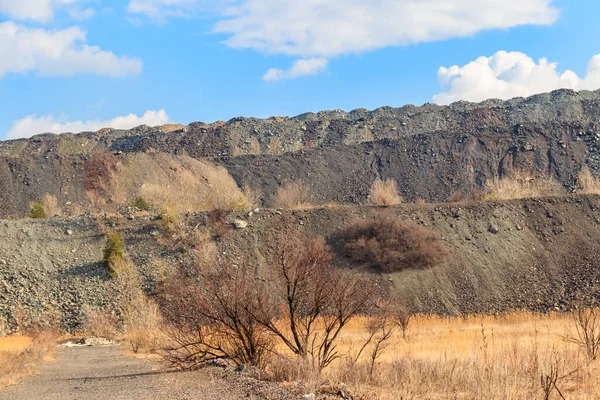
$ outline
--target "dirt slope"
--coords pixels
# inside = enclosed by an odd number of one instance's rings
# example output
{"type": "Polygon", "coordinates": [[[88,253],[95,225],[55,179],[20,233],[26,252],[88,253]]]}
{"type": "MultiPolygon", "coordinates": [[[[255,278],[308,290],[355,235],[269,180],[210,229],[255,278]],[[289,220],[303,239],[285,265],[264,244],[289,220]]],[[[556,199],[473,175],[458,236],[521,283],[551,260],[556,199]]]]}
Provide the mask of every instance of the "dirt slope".
{"type": "MultiPolygon", "coordinates": [[[[242,218],[250,224],[246,229],[230,231],[218,245],[220,251],[230,254],[243,253],[260,261],[265,250],[265,231],[289,225],[325,236],[335,248],[338,231],[355,218],[368,218],[375,213],[384,211],[414,220],[439,232],[453,254],[447,263],[430,270],[401,272],[377,277],[387,285],[391,285],[420,311],[442,313],[489,312],[520,308],[539,310],[568,308],[578,294],[598,295],[600,272],[600,196],[568,196],[570,197],[451,205],[444,204],[404,205],[386,210],[370,207],[343,207],[298,211],[261,210],[251,216],[241,213],[231,213],[226,219],[242,218]]],[[[3,221],[0,225],[0,312],[0,325],[14,326],[18,317],[57,314],[65,328],[72,329],[82,322],[86,308],[116,304],[119,294],[99,261],[105,241],[97,230],[94,218],[84,217],[68,219],[3,221]]],[[[145,288],[152,294],[161,277],[173,267],[188,261],[189,254],[181,251],[161,235],[152,215],[141,216],[131,220],[124,219],[114,226],[123,232],[129,254],[145,278],[145,288]]],[[[187,225],[189,230],[206,224],[206,214],[189,215],[187,225]]],[[[339,254],[337,262],[341,267],[348,266],[347,260],[339,254]]]]}
{"type": "Polygon", "coordinates": [[[30,201],[39,201],[46,192],[56,195],[61,204],[71,203],[86,209],[91,205],[84,190],[90,163],[96,153],[110,152],[120,159],[134,160],[129,166],[132,174],[142,176],[149,171],[135,161],[136,155],[173,157],[175,164],[184,154],[197,159],[210,158],[225,166],[241,187],[246,184],[263,192],[263,205],[269,206],[272,195],[280,184],[292,179],[303,179],[311,186],[316,202],[362,203],[365,199],[367,189],[376,177],[393,177],[399,182],[402,194],[408,199],[422,198],[429,201],[443,201],[455,190],[482,186],[488,179],[517,169],[553,175],[570,191],[575,185],[575,178],[583,165],[600,174],[600,92],[577,92],[562,90],[525,99],[519,98],[507,101],[491,100],[477,104],[461,102],[448,106],[427,105],[397,108],[385,107],[372,111],[359,109],[348,113],[338,110],[289,118],[277,117],[266,119],[239,118],[213,124],[193,123],[188,126],[140,127],[130,130],[104,130],[94,133],[37,136],[28,140],[0,141],[0,217],[21,217],[27,212],[30,201]]]}

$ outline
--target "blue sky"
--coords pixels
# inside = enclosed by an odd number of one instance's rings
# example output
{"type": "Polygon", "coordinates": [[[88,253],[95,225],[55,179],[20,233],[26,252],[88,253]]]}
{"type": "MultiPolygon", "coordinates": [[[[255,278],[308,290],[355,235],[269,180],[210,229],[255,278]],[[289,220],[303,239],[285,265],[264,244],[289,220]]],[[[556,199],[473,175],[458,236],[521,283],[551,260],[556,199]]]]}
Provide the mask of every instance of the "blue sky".
{"type": "Polygon", "coordinates": [[[461,99],[478,101],[491,97],[507,98],[565,87],[576,89],[600,89],[599,1],[585,0],[306,0],[300,2],[281,0],[141,0],[121,1],[99,0],[0,0],[0,139],[30,136],[35,133],[92,130],[109,125],[121,128],[142,124],[226,120],[236,116],[296,115],[310,110],[367,108],[436,102],[443,104],[461,99]]]}

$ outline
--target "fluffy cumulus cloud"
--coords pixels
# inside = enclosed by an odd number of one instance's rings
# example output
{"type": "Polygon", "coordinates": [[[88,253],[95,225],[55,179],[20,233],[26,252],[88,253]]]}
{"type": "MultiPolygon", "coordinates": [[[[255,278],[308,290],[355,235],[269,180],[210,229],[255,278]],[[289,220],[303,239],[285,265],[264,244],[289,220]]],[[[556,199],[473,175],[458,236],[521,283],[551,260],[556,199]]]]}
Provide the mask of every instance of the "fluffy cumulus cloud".
{"type": "Polygon", "coordinates": [[[169,122],[169,118],[165,110],[154,111],[150,110],[145,112],[142,116],[131,114],[125,116],[121,116],[108,120],[74,121],[67,121],[66,118],[56,118],[50,115],[46,116],[38,117],[34,115],[30,115],[22,119],[13,122],[12,126],[6,136],[6,139],[26,138],[36,134],[49,132],[54,133],[96,131],[102,128],[129,129],[141,125],[157,126],[165,124],[169,122]]]}
{"type": "Polygon", "coordinates": [[[132,76],[140,74],[142,67],[141,59],[118,56],[111,52],[102,50],[96,46],[91,46],[86,43],[86,33],[78,27],[74,27],[58,30],[32,29],[9,21],[0,24],[0,54],[10,55],[10,57],[0,57],[0,79],[10,73],[23,73],[32,72],[44,76],[59,76],[68,77],[80,74],[89,74],[116,77],[132,76]]]}
{"type": "Polygon", "coordinates": [[[561,88],[580,90],[586,89],[593,90],[600,88],[600,54],[593,57],[588,64],[586,76],[580,77],[572,70],[559,71],[557,63],[553,63],[543,58],[537,62],[524,53],[500,51],[490,57],[481,57],[461,67],[456,65],[449,68],[441,67],[438,72],[438,81],[442,91],[434,96],[434,102],[441,104],[448,104],[455,101],[464,100],[476,102],[491,98],[507,99],[520,96],[524,97],[561,88]]]}
{"type": "Polygon", "coordinates": [[[66,10],[72,17],[80,17],[76,19],[83,17],[88,18],[94,13],[92,8],[85,8],[80,4],[86,0],[0,0],[0,13],[12,19],[21,20],[27,20],[44,23],[52,20],[57,10],[62,9],[66,10]]]}
{"type": "Polygon", "coordinates": [[[263,80],[268,81],[275,81],[285,79],[294,79],[302,76],[313,75],[318,73],[326,69],[329,60],[322,58],[312,58],[310,59],[304,59],[298,60],[287,70],[272,68],[267,71],[263,76],[263,80]]]}
{"type": "MultiPolygon", "coordinates": [[[[225,44],[232,48],[251,49],[267,54],[282,54],[305,59],[327,59],[346,54],[370,51],[392,46],[399,46],[469,36],[484,30],[509,28],[528,24],[543,25],[551,24],[558,18],[559,12],[552,4],[553,0],[301,0],[176,0],[131,0],[129,7],[130,12],[154,16],[186,14],[195,7],[207,8],[210,3],[218,19],[213,32],[226,35],[225,44]]],[[[274,77],[283,75],[280,70],[273,69],[265,75],[274,77]]]]}
{"type": "Polygon", "coordinates": [[[306,57],[310,56],[331,57],[348,53],[369,51],[391,46],[397,46],[469,36],[486,29],[508,28],[528,24],[551,24],[558,18],[558,10],[551,5],[552,0],[330,0],[245,0],[240,4],[230,7],[226,18],[217,23],[214,31],[230,35],[226,43],[233,48],[250,48],[263,52],[306,57]]]}

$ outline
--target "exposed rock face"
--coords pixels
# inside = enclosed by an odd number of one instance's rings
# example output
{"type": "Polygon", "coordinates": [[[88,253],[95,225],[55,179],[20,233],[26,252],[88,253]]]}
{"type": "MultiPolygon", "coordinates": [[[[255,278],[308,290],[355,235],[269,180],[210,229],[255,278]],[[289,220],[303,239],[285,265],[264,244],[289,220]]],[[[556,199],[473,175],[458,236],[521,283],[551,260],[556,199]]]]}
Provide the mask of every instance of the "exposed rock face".
{"type": "Polygon", "coordinates": [[[112,152],[116,154],[157,151],[177,155],[186,154],[196,158],[213,158],[225,166],[239,183],[261,189],[267,205],[279,184],[291,179],[303,179],[310,185],[317,201],[363,202],[368,187],[376,177],[391,177],[397,180],[404,196],[409,199],[444,200],[455,190],[481,186],[489,178],[518,168],[553,174],[568,188],[573,188],[574,178],[585,163],[596,173],[600,173],[600,92],[578,92],[561,90],[524,99],[520,98],[507,101],[491,100],[477,104],[461,102],[448,106],[427,105],[396,108],[385,107],[372,111],[360,109],[347,113],[340,110],[305,114],[292,118],[273,117],[268,119],[240,118],[211,124],[193,123],[187,126],[149,127],[143,126],[128,130],[113,130],[75,135],[40,135],[28,140],[7,141],[0,144],[0,216],[23,215],[29,201],[39,200],[44,193],[56,194],[61,202],[85,203],[87,198],[83,189],[86,161],[93,152],[112,152]]]}

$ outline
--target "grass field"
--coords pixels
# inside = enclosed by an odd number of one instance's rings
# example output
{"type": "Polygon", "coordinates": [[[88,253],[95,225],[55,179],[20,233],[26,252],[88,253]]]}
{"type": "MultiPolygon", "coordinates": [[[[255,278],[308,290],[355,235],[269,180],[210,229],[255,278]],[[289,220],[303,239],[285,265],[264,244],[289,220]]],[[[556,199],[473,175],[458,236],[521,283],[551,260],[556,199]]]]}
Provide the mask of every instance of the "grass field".
{"type": "Polygon", "coordinates": [[[57,335],[53,333],[42,333],[33,337],[21,336],[0,337],[0,387],[14,384],[21,377],[34,373],[38,364],[44,361],[49,361],[56,346],[57,335]]]}
{"type": "MultiPolygon", "coordinates": [[[[394,399],[561,399],[561,395],[568,399],[600,399],[600,359],[590,362],[585,351],[564,339],[575,329],[572,316],[563,314],[537,315],[525,312],[520,312],[502,316],[469,316],[465,318],[445,318],[429,316],[416,316],[407,332],[407,338],[403,339],[400,331],[396,331],[389,341],[385,350],[377,360],[371,378],[369,374],[370,352],[367,348],[356,364],[341,361],[325,371],[325,377],[337,382],[342,381],[362,394],[363,398],[394,399]],[[552,386],[547,398],[541,384],[556,371],[556,387],[552,386]]],[[[340,351],[351,356],[362,346],[368,334],[366,328],[368,320],[363,318],[353,321],[340,339],[340,351]]]]}

